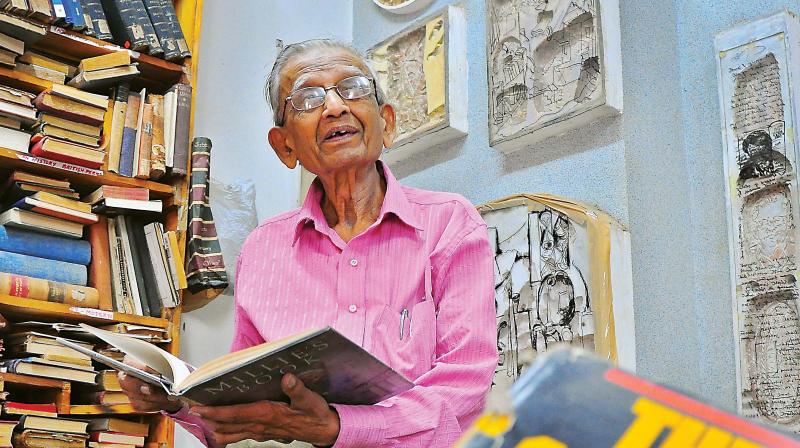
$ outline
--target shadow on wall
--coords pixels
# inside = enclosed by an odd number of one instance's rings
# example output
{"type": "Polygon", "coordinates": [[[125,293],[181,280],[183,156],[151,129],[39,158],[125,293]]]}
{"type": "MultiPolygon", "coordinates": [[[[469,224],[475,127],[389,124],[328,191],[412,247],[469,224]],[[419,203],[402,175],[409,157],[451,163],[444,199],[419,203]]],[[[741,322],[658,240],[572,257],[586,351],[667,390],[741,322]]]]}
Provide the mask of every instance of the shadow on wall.
{"type": "Polygon", "coordinates": [[[502,162],[502,171],[503,175],[526,169],[533,166],[542,165],[579,153],[607,146],[622,140],[622,116],[613,116],[597,120],[582,128],[549,138],[537,143],[533,147],[523,148],[507,155],[502,162]]]}

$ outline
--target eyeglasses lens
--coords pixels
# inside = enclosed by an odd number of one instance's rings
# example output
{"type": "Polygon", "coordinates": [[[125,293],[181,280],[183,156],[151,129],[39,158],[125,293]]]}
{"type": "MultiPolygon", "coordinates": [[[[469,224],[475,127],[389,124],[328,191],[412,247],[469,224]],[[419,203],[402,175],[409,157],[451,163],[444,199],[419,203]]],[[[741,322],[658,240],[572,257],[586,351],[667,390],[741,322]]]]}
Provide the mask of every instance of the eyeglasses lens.
{"type": "MultiPolygon", "coordinates": [[[[364,76],[353,76],[355,77],[346,78],[338,82],[335,87],[338,93],[343,99],[350,100],[361,98],[373,93],[373,89],[370,79],[364,76]]],[[[298,110],[308,111],[319,107],[325,102],[326,90],[321,87],[306,87],[298,90],[291,95],[291,102],[293,107],[298,110]]]]}

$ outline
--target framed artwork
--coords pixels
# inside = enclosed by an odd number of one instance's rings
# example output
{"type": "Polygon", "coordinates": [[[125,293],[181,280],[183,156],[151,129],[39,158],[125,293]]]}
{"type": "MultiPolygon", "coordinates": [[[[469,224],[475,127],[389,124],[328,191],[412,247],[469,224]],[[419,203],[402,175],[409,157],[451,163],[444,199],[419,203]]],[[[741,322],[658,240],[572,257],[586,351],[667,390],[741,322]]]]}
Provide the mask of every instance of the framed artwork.
{"type": "Polygon", "coordinates": [[[387,101],[395,107],[397,119],[397,130],[393,146],[385,149],[381,159],[391,163],[408,158],[435,145],[466,135],[468,129],[467,118],[467,81],[465,19],[462,7],[450,5],[443,10],[416,23],[367,50],[367,59],[376,74],[376,81],[386,95],[387,101]]]}
{"type": "Polygon", "coordinates": [[[800,62],[800,22],[795,15],[786,11],[721,32],[715,39],[724,148],[725,186],[728,209],[738,394],[739,411],[745,416],[800,434],[800,323],[797,276],[798,268],[798,183],[796,166],[798,158],[798,83],[795,70],[800,62]]]}
{"type": "Polygon", "coordinates": [[[497,320],[497,345],[500,356],[495,375],[495,384],[505,386],[515,381],[536,356],[560,344],[567,344],[596,352],[601,356],[631,370],[635,370],[635,342],[632,293],[630,235],[623,227],[607,214],[590,206],[551,195],[518,194],[477,207],[486,223],[495,257],[495,304],[497,320]]]}
{"type": "Polygon", "coordinates": [[[373,0],[374,3],[383,10],[396,14],[411,14],[420,11],[430,5],[434,0],[373,0]]]}
{"type": "Polygon", "coordinates": [[[487,0],[487,55],[490,145],[504,152],[511,152],[541,140],[585,125],[601,117],[621,113],[623,105],[619,13],[618,0],[487,0]]]}

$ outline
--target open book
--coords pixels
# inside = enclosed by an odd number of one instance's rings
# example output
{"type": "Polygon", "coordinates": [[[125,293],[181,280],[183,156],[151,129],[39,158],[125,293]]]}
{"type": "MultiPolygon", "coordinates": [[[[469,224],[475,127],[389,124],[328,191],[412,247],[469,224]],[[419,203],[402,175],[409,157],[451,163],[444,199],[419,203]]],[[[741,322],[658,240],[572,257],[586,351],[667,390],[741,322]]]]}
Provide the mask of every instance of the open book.
{"type": "Polygon", "coordinates": [[[310,389],[322,395],[329,403],[344,404],[373,404],[414,387],[412,383],[359,346],[329,327],[307,331],[293,336],[224,355],[196,368],[152,344],[130,337],[81,324],[82,328],[158,372],[154,374],[130,366],[61,338],[56,339],[62,344],[86,354],[94,360],[150,383],[161,386],[171,395],[180,397],[187,402],[208,405],[231,405],[267,400],[288,402],[288,397],[281,391],[280,382],[284,373],[294,373],[310,389]]]}

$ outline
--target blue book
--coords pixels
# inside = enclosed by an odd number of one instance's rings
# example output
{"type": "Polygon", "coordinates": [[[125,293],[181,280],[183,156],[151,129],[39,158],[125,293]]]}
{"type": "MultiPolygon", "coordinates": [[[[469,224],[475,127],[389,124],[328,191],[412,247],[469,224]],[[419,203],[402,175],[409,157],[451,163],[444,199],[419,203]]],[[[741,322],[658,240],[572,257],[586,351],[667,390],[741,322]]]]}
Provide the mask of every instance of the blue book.
{"type": "Polygon", "coordinates": [[[84,265],[88,265],[91,260],[91,247],[89,241],[63,237],[9,227],[0,225],[0,250],[20,254],[84,265]]]}
{"type": "Polygon", "coordinates": [[[72,28],[75,23],[75,8],[73,2],[76,0],[61,0],[60,2],[62,5],[65,12],[65,16],[63,20],[63,26],[68,28],[72,28]]]}
{"type": "Polygon", "coordinates": [[[66,7],[65,2],[67,0],[51,0],[52,5],[54,13],[55,23],[61,25],[65,24],[67,15],[66,7]]]}
{"type": "Polygon", "coordinates": [[[86,286],[87,282],[87,270],[86,266],[77,264],[3,251],[0,251],[0,272],[23,275],[36,278],[82,286],[86,286]]]}
{"type": "Polygon", "coordinates": [[[73,30],[80,31],[85,30],[87,26],[84,13],[82,4],[81,4],[80,0],[69,0],[72,6],[73,10],[73,30]]]}
{"type": "Polygon", "coordinates": [[[135,141],[137,136],[137,132],[135,128],[131,128],[126,126],[123,130],[120,155],[119,175],[130,177],[133,177],[133,167],[135,160],[135,141]]]}

